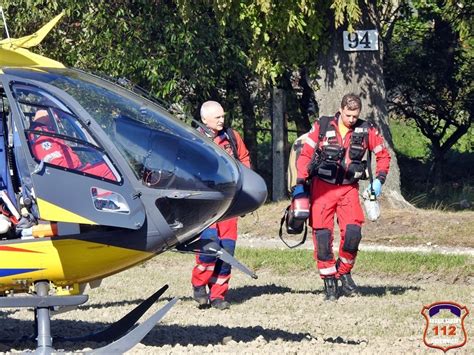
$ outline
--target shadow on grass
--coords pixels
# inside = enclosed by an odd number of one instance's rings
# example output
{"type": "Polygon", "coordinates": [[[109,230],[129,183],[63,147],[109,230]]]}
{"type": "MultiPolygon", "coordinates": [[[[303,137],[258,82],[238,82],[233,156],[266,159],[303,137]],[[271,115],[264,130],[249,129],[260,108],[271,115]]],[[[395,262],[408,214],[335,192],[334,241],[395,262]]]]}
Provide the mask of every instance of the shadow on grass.
{"type": "MultiPolygon", "coordinates": [[[[234,289],[230,289],[228,293],[228,300],[232,303],[242,303],[252,298],[264,295],[281,294],[287,293],[296,294],[309,294],[318,295],[324,293],[323,285],[317,286],[316,284],[314,290],[295,290],[288,287],[284,287],[273,284],[269,285],[261,286],[245,286],[234,289]]],[[[391,295],[402,295],[408,291],[418,291],[423,290],[419,287],[415,286],[359,286],[359,295],[365,297],[391,295]]]]}
{"type": "MultiPolygon", "coordinates": [[[[231,337],[234,342],[251,342],[260,337],[268,341],[280,339],[286,342],[300,342],[305,339],[313,338],[309,333],[293,332],[277,329],[268,329],[260,326],[230,327],[220,325],[208,326],[190,325],[186,326],[172,325],[158,325],[140,342],[148,346],[162,346],[167,345],[174,346],[179,344],[183,346],[191,345],[196,346],[202,346],[222,344],[224,338],[231,337]]],[[[65,336],[77,336],[78,334],[91,333],[107,326],[108,324],[101,322],[73,321],[69,320],[55,320],[52,322],[53,348],[68,352],[88,348],[98,348],[107,344],[88,341],[74,341],[76,342],[54,340],[54,336],[60,335],[65,336]]],[[[0,332],[0,351],[20,350],[35,349],[37,344],[33,334],[33,321],[26,321],[7,318],[2,320],[2,328],[0,332]]]]}
{"type": "MultiPolygon", "coordinates": [[[[137,299],[133,300],[128,300],[109,302],[94,304],[82,305],[78,306],[79,310],[100,309],[104,308],[107,309],[111,307],[119,307],[132,305],[133,306],[141,304],[146,299],[137,299]]],[[[171,297],[160,297],[160,300],[166,300],[166,299],[170,300],[173,298],[171,297]]]]}
{"type": "Polygon", "coordinates": [[[246,286],[235,288],[231,288],[228,292],[227,297],[230,302],[238,303],[242,303],[252,298],[257,297],[264,295],[269,295],[289,293],[295,293],[292,289],[288,287],[279,286],[274,284],[259,286],[246,286]]]}
{"type": "MultiPolygon", "coordinates": [[[[229,290],[227,298],[231,303],[242,303],[252,298],[264,295],[269,295],[289,293],[294,294],[308,294],[317,295],[324,294],[323,285],[319,286],[315,286],[315,290],[295,290],[288,287],[284,287],[273,284],[269,285],[261,286],[245,286],[229,290]]],[[[358,294],[363,297],[381,296],[390,295],[402,295],[408,291],[418,291],[423,290],[419,287],[415,286],[359,286],[359,290],[358,294]]],[[[190,301],[193,298],[189,297],[190,301]]]]}
{"type": "Polygon", "coordinates": [[[150,346],[176,345],[179,344],[183,346],[191,345],[196,346],[216,345],[221,344],[224,338],[231,337],[234,342],[251,342],[262,336],[266,341],[270,341],[280,339],[285,342],[300,342],[304,339],[313,338],[308,333],[294,332],[290,332],[278,329],[269,329],[259,326],[237,327],[229,327],[220,325],[212,326],[200,326],[196,325],[183,327],[174,325],[166,326],[156,326],[143,340],[142,344],[150,346]]]}
{"type": "Polygon", "coordinates": [[[407,286],[409,287],[401,286],[359,286],[358,291],[360,296],[374,296],[397,295],[401,295],[409,291],[418,291],[423,290],[419,287],[415,286],[407,286]]]}
{"type": "MultiPolygon", "coordinates": [[[[261,286],[246,286],[234,288],[230,288],[225,298],[230,302],[234,304],[239,304],[251,299],[257,297],[264,295],[269,295],[289,293],[302,293],[294,290],[288,287],[284,287],[273,284],[269,285],[261,286]]],[[[193,299],[190,295],[189,297],[180,297],[180,300],[185,301],[193,301],[193,299]]]]}

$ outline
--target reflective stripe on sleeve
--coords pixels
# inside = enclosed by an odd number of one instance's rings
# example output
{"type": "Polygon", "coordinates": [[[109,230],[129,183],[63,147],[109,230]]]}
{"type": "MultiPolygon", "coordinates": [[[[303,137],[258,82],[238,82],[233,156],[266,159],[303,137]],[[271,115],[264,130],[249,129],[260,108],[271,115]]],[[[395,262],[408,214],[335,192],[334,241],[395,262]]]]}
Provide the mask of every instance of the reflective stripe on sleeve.
{"type": "Polygon", "coordinates": [[[316,142],[315,142],[308,136],[306,139],[305,143],[309,144],[312,148],[315,148],[316,146],[316,142]]]}
{"type": "Polygon", "coordinates": [[[385,147],[385,146],[383,143],[377,146],[373,149],[374,154],[376,154],[382,151],[385,147]]]}

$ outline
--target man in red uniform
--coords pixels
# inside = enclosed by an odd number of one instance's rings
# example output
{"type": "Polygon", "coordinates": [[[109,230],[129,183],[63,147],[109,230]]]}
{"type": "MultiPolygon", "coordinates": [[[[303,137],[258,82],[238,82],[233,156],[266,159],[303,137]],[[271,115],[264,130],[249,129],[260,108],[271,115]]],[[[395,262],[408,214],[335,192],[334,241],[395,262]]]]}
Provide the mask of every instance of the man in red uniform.
{"type": "MultiPolygon", "coordinates": [[[[231,305],[224,299],[229,287],[229,282],[231,275],[231,266],[213,256],[202,254],[196,255],[196,264],[192,272],[193,298],[197,301],[200,306],[207,305],[209,301],[211,306],[221,310],[228,309],[231,305]],[[206,287],[210,288],[208,292],[206,287]]],[[[224,126],[224,111],[222,107],[218,102],[212,101],[207,101],[201,106],[200,115],[203,123],[209,128],[209,132],[202,132],[213,138],[214,142],[224,149],[229,155],[233,156],[246,166],[250,168],[250,158],[249,153],[241,137],[238,132],[224,126]]],[[[225,250],[232,255],[234,254],[237,236],[237,216],[226,220],[215,223],[201,233],[200,238],[215,241],[225,250]]]]}
{"type": "MultiPolygon", "coordinates": [[[[33,155],[39,160],[57,166],[80,171],[93,175],[116,181],[117,179],[108,166],[105,161],[100,161],[94,164],[87,163],[83,164],[78,156],[65,140],[55,136],[30,133],[29,138],[33,155]]],[[[47,110],[41,109],[35,113],[30,129],[35,131],[55,134],[57,133],[54,127],[54,118],[49,114],[47,110]]],[[[59,116],[54,114],[58,122],[60,120],[59,116]]]]}
{"type": "MultiPolygon", "coordinates": [[[[32,150],[35,157],[39,160],[58,166],[77,170],[83,165],[77,155],[67,143],[62,139],[45,135],[35,134],[31,133],[29,138],[32,144],[32,150]]],[[[56,133],[54,128],[52,119],[46,110],[41,109],[36,112],[30,129],[37,131],[52,133],[56,133]]]]}
{"type": "Polygon", "coordinates": [[[343,294],[350,295],[356,292],[357,287],[351,276],[361,238],[361,227],[364,221],[364,216],[359,199],[359,179],[366,178],[366,162],[363,155],[374,153],[376,158],[376,171],[372,186],[376,196],[380,195],[382,186],[389,170],[390,156],[380,132],[372,123],[359,119],[362,106],[360,98],[354,94],[348,94],[343,97],[339,111],[332,117],[327,117],[327,127],[324,131],[322,118],[315,122],[306,140],[297,163],[297,184],[294,188],[293,197],[298,198],[304,195],[309,182],[311,210],[309,222],[313,230],[314,255],[321,278],[324,280],[326,299],[333,301],[338,298],[338,280],[340,280],[343,294]],[[340,242],[338,260],[333,253],[333,234],[335,213],[340,231],[340,242]]]}

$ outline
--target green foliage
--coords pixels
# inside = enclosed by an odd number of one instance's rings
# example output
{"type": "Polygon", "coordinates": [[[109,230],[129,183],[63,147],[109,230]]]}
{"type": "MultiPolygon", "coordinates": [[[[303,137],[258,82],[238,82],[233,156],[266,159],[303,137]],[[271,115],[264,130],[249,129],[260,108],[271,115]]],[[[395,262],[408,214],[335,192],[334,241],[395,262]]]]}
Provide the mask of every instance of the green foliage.
{"type": "Polygon", "coordinates": [[[191,0],[178,0],[178,6],[184,19],[190,22],[195,19],[193,8],[205,5],[210,5],[209,16],[213,17],[226,37],[240,49],[239,57],[246,60],[244,64],[264,83],[274,83],[288,70],[298,69],[303,65],[316,68],[317,58],[329,39],[325,36],[332,21],[333,11],[336,17],[336,25],[342,24],[346,18],[351,22],[359,20],[360,12],[357,0],[346,1],[306,0],[283,0],[279,1],[265,0],[256,1],[252,0],[206,0],[197,1],[191,0]]]}
{"type": "Polygon", "coordinates": [[[418,127],[409,121],[393,119],[389,122],[395,149],[397,154],[401,177],[401,187],[404,197],[411,203],[417,207],[444,210],[457,210],[468,208],[460,206],[460,201],[474,201],[474,172],[468,168],[474,166],[474,136],[472,128],[460,139],[446,155],[444,163],[444,181],[436,184],[429,183],[430,165],[431,158],[430,151],[430,141],[420,133],[418,127]]]}
{"type": "MultiPolygon", "coordinates": [[[[173,102],[179,101],[193,108],[202,96],[212,96],[211,92],[225,85],[225,77],[227,73],[223,71],[223,64],[229,64],[222,60],[220,51],[223,46],[220,42],[221,37],[214,21],[206,16],[199,16],[202,20],[185,23],[178,13],[174,4],[157,1],[135,1],[119,0],[112,3],[87,0],[78,2],[69,0],[31,1],[27,3],[20,1],[7,1],[4,7],[10,19],[15,18],[12,36],[18,37],[34,31],[64,8],[66,15],[57,29],[53,30],[39,49],[43,53],[70,66],[106,73],[113,77],[126,77],[133,82],[150,90],[155,95],[173,102]]],[[[201,7],[195,12],[204,11],[201,7]]]]}
{"type": "Polygon", "coordinates": [[[348,31],[352,32],[354,28],[353,29],[354,24],[360,20],[361,16],[361,11],[357,0],[335,0],[331,6],[331,9],[333,9],[335,14],[335,23],[337,27],[341,26],[348,19],[348,31]]]}
{"type": "Polygon", "coordinates": [[[390,130],[392,134],[392,138],[394,143],[394,148],[397,153],[402,154],[408,157],[425,161],[429,155],[429,140],[421,134],[417,127],[409,122],[395,120],[393,118],[390,122],[390,130]]]}
{"type": "MultiPolygon", "coordinates": [[[[468,21],[459,10],[458,6],[450,2],[442,3],[432,0],[430,1],[413,1],[412,7],[394,28],[393,37],[388,46],[388,53],[385,59],[385,80],[388,91],[391,111],[415,124],[421,133],[430,140],[431,158],[435,167],[440,165],[445,155],[460,138],[467,133],[472,124],[472,102],[474,98],[474,84],[471,65],[474,52],[472,46],[472,31],[470,38],[464,34],[468,21]]],[[[472,30],[472,25],[467,26],[472,30]]]]}

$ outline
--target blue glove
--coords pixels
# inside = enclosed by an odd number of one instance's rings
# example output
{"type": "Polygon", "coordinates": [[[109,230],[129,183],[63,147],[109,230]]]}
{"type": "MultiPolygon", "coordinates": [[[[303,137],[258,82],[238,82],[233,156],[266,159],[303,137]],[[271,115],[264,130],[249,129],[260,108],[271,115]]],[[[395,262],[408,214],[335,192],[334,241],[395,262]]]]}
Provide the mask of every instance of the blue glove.
{"type": "MultiPolygon", "coordinates": [[[[381,193],[382,188],[382,184],[380,180],[378,179],[374,179],[372,183],[372,187],[376,197],[379,197],[381,193]]],[[[366,190],[368,196],[369,195],[370,197],[371,192],[371,188],[370,183],[366,190]]]]}
{"type": "Polygon", "coordinates": [[[305,189],[305,186],[302,184],[298,184],[293,187],[292,198],[296,198],[307,197],[308,195],[308,194],[305,189]]]}

